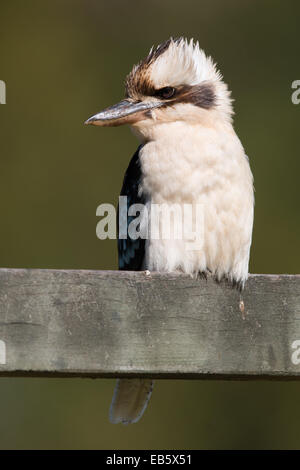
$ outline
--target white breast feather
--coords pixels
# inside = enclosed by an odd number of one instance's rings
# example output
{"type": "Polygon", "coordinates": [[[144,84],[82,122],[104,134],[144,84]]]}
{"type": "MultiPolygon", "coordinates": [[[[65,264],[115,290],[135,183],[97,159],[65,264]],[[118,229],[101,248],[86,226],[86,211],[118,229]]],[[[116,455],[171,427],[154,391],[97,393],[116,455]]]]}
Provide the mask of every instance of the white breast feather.
{"type": "Polygon", "coordinates": [[[241,143],[229,125],[219,129],[190,126],[183,122],[167,124],[158,139],[147,143],[141,150],[141,165],[144,176],[141,186],[141,190],[153,204],[192,203],[204,204],[204,242],[203,249],[199,251],[186,251],[186,240],[149,240],[146,246],[146,265],[148,270],[163,271],[174,271],[179,270],[193,275],[208,269],[220,279],[225,276],[232,280],[244,282],[247,278],[253,219],[253,189],[252,174],[241,143]]]}

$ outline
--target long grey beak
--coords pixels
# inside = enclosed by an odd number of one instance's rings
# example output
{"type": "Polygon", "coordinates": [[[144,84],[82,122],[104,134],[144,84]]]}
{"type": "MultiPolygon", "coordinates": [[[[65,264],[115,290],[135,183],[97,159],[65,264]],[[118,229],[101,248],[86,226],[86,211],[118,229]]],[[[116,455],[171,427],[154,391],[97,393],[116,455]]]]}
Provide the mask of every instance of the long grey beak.
{"type": "Polygon", "coordinates": [[[101,126],[116,126],[124,124],[130,124],[136,122],[145,118],[148,111],[161,106],[165,103],[158,101],[149,102],[143,101],[138,102],[127,99],[125,99],[114,105],[105,109],[99,113],[89,118],[84,124],[91,124],[101,126]]]}

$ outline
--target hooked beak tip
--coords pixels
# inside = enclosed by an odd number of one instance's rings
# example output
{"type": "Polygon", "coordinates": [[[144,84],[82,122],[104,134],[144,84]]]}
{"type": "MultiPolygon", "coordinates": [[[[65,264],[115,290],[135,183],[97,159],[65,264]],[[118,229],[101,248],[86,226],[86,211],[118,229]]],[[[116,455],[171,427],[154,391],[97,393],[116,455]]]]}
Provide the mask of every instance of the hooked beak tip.
{"type": "Polygon", "coordinates": [[[94,121],[94,119],[92,118],[87,119],[85,122],[84,120],[84,125],[88,125],[93,123],[94,121]]]}

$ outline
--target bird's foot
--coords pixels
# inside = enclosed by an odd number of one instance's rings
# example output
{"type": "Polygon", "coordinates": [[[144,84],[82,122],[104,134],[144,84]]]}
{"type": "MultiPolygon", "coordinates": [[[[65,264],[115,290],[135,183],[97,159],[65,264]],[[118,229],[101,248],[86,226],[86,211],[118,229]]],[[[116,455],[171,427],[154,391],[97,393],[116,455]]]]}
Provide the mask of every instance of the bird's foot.
{"type": "Polygon", "coordinates": [[[196,277],[198,279],[203,279],[207,281],[208,277],[210,276],[211,272],[209,269],[204,270],[206,271],[198,271],[196,277]]]}

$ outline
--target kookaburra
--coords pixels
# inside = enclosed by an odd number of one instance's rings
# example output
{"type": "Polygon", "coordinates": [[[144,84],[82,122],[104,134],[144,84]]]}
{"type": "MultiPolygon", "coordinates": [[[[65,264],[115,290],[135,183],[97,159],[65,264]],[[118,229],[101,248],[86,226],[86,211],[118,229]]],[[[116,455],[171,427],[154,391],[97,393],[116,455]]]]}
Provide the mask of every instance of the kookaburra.
{"type": "MultiPolygon", "coordinates": [[[[198,42],[171,38],[157,47],[151,49],[147,57],[132,68],[126,80],[126,94],[125,99],[88,119],[85,123],[101,126],[114,126],[129,124],[141,143],[130,162],[125,174],[121,195],[128,197],[128,204],[141,203],[148,207],[152,204],[200,204],[203,209],[203,244],[200,250],[187,250],[184,239],[125,239],[118,239],[119,270],[179,271],[193,275],[210,273],[216,280],[224,279],[242,289],[248,275],[249,256],[252,234],[254,201],[252,173],[242,145],[232,126],[232,104],[229,91],[214,63],[200,48],[198,42]]],[[[119,379],[117,383],[110,411],[110,420],[114,423],[133,423],[138,421],[147,406],[154,383],[148,379],[119,379]]],[[[151,226],[151,217],[147,222],[151,226]]]]}

